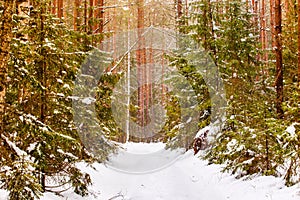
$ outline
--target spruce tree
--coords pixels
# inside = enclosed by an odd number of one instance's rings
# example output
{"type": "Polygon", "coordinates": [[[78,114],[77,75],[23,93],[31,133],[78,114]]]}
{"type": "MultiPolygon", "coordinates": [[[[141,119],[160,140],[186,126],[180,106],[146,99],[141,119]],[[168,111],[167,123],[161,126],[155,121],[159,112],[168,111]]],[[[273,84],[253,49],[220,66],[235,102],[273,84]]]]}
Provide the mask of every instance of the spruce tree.
{"type": "MultiPolygon", "coordinates": [[[[8,62],[8,70],[6,100],[6,111],[3,117],[5,124],[1,133],[1,150],[5,150],[1,159],[1,180],[3,181],[2,188],[8,190],[10,199],[32,199],[40,197],[43,192],[60,189],[64,186],[72,186],[75,192],[83,196],[88,194],[88,186],[91,182],[89,175],[82,172],[76,167],[76,163],[84,160],[88,161],[94,157],[86,150],[73,120],[72,97],[74,82],[79,68],[85,58],[87,51],[92,48],[82,42],[87,41],[85,34],[69,30],[61,19],[57,19],[49,13],[49,1],[43,0],[32,1],[32,9],[28,9],[24,16],[14,15],[13,20],[13,37],[10,43],[10,58],[8,62]],[[55,185],[48,185],[50,180],[54,180],[55,185]]],[[[107,157],[99,155],[102,161],[107,157]]]]}

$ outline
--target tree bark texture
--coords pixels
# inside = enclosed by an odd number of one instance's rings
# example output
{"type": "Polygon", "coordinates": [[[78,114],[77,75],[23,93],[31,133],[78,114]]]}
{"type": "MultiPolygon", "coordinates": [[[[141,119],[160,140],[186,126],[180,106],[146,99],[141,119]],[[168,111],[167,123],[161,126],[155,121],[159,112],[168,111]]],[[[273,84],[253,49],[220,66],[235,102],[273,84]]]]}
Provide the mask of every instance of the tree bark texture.
{"type": "Polygon", "coordinates": [[[297,26],[298,30],[298,85],[300,89],[300,0],[298,0],[298,13],[297,11],[298,15],[298,28],[297,26]]]}
{"type": "Polygon", "coordinates": [[[139,108],[138,117],[138,121],[140,124],[143,129],[145,118],[144,120],[145,112],[144,114],[145,109],[145,98],[147,94],[146,93],[144,85],[146,78],[146,68],[145,70],[146,64],[146,58],[145,43],[145,39],[143,35],[144,29],[145,28],[144,21],[144,0],[138,0],[137,14],[137,18],[138,38],[138,49],[136,53],[137,63],[137,67],[138,85],[139,83],[138,90],[138,104],[139,108]]]}
{"type": "Polygon", "coordinates": [[[5,113],[5,101],[7,82],[8,64],[10,47],[10,43],[13,36],[12,30],[13,26],[12,20],[13,12],[16,10],[15,5],[16,5],[16,1],[9,0],[5,0],[3,3],[4,7],[3,13],[0,19],[0,134],[2,133],[4,125],[3,117],[5,113]]]}
{"type": "Polygon", "coordinates": [[[281,0],[275,0],[275,27],[275,45],[276,65],[276,77],[275,81],[276,95],[276,107],[278,118],[283,118],[283,111],[282,107],[283,99],[283,73],[282,54],[282,40],[281,35],[282,31],[281,20],[282,22],[281,4],[281,0]]]}

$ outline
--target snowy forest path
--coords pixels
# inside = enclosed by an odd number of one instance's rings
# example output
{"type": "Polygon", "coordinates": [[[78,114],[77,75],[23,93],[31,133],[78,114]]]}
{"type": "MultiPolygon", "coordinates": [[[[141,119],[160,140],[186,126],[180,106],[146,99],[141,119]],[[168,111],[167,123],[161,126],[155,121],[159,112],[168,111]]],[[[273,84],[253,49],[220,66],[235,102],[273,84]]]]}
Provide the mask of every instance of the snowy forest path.
{"type": "MultiPolygon", "coordinates": [[[[162,144],[152,144],[146,145],[142,143],[131,143],[124,148],[119,155],[114,155],[106,165],[102,164],[94,164],[95,170],[88,167],[82,163],[79,166],[83,171],[88,172],[91,176],[93,183],[90,190],[93,195],[84,198],[76,195],[71,190],[64,194],[68,199],[86,199],[91,200],[96,199],[107,200],[111,199],[118,200],[212,200],[251,200],[255,199],[260,200],[294,200],[299,199],[299,194],[295,193],[295,186],[289,188],[285,187],[282,179],[269,176],[257,177],[251,180],[247,180],[235,179],[235,177],[227,173],[221,173],[222,166],[218,165],[208,165],[207,161],[204,161],[193,155],[192,150],[178,156],[179,151],[174,151],[164,150],[165,157],[156,156],[156,161],[177,156],[176,160],[167,166],[158,170],[146,173],[141,173],[125,172],[126,168],[122,170],[115,168],[125,167],[128,169],[135,169],[142,170],[144,166],[153,167],[154,155],[149,157],[152,152],[157,152],[162,146],[162,144]],[[133,153],[139,155],[134,157],[133,153]]],[[[61,199],[51,194],[47,193],[43,200],[61,199]]]]}

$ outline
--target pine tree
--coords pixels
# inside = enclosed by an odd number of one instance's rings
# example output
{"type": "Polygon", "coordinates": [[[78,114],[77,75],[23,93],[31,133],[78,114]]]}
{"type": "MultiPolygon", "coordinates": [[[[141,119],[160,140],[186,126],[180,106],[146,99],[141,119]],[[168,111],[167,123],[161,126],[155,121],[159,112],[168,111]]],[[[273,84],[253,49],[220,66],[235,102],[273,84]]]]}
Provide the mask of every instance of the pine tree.
{"type": "Polygon", "coordinates": [[[215,162],[219,163],[226,162],[227,168],[235,172],[243,172],[240,174],[249,174],[259,172],[273,173],[278,163],[283,163],[274,151],[280,146],[275,139],[280,132],[278,129],[284,130],[284,126],[277,126],[277,130],[270,128],[274,126],[273,116],[268,109],[273,109],[273,105],[266,108],[266,105],[272,105],[271,99],[267,99],[260,93],[263,92],[273,96],[275,94],[264,84],[270,84],[270,80],[266,78],[263,67],[257,59],[258,51],[258,34],[252,23],[253,15],[247,11],[247,4],[239,1],[225,1],[224,4],[218,5],[207,2],[206,3],[200,2],[197,7],[201,9],[197,13],[198,21],[207,23],[204,25],[195,23],[189,26],[193,36],[208,50],[219,68],[224,81],[228,100],[227,119],[222,131],[218,135],[206,157],[215,162]],[[219,13],[214,10],[218,6],[223,6],[223,13],[219,13]],[[212,28],[207,28],[211,24],[212,28]],[[258,76],[261,72],[262,76],[258,76]]]}
{"type": "MultiPolygon", "coordinates": [[[[1,172],[2,187],[10,192],[9,199],[31,199],[40,197],[44,191],[52,191],[56,186],[47,186],[47,180],[52,179],[59,185],[69,185],[73,187],[75,192],[81,195],[86,195],[88,191],[88,186],[91,182],[89,175],[81,172],[75,165],[79,161],[92,159],[91,154],[87,152],[78,131],[73,120],[72,99],[69,97],[73,94],[74,81],[79,68],[86,55],[86,51],[90,49],[87,44],[82,44],[82,41],[87,41],[84,34],[68,30],[64,23],[50,14],[49,1],[32,1],[33,8],[27,16],[14,16],[14,27],[10,44],[10,58],[7,63],[7,80],[11,80],[7,83],[6,98],[6,111],[3,118],[6,123],[1,134],[1,150],[4,150],[1,159],[1,169],[5,170],[1,172]]],[[[103,161],[111,148],[98,150],[103,151],[101,155],[95,155],[98,161],[103,161]]]]}
{"type": "Polygon", "coordinates": [[[291,1],[288,10],[289,12],[283,9],[282,32],[282,45],[283,43],[282,53],[284,69],[283,73],[284,81],[284,97],[282,107],[284,114],[284,122],[286,126],[293,127],[294,131],[284,131],[281,138],[282,138],[284,145],[284,151],[282,152],[282,156],[285,160],[285,164],[283,167],[284,171],[283,175],[288,185],[292,185],[299,182],[298,172],[299,170],[299,156],[300,154],[298,145],[299,139],[299,127],[297,124],[299,121],[299,107],[297,104],[299,98],[298,85],[298,67],[296,64],[298,61],[297,55],[293,52],[296,52],[298,48],[298,19],[297,21],[299,4],[296,3],[296,1],[291,1]]]}
{"type": "Polygon", "coordinates": [[[174,86],[179,94],[175,94],[175,98],[171,92],[169,98],[174,99],[168,103],[174,109],[168,112],[170,116],[168,124],[170,126],[165,127],[169,133],[166,138],[169,147],[174,148],[182,147],[188,150],[191,146],[194,138],[198,130],[208,125],[213,120],[217,120],[210,117],[212,106],[210,95],[213,96],[216,91],[212,91],[205,83],[205,81],[214,81],[209,79],[216,76],[216,72],[213,66],[209,66],[216,60],[212,61],[209,57],[209,55],[215,55],[216,52],[213,25],[213,17],[212,13],[215,8],[210,1],[203,0],[203,1],[192,2],[189,16],[183,16],[179,20],[178,29],[182,34],[186,33],[188,36],[178,40],[179,44],[179,49],[172,55],[167,55],[171,66],[176,67],[179,73],[178,75],[170,78],[172,80],[169,84],[174,86]],[[198,72],[199,62],[201,67],[205,66],[207,70],[211,71],[204,76],[198,72]],[[190,89],[194,92],[194,96],[190,96],[188,101],[183,98],[192,94],[190,94],[183,92],[190,89]],[[192,64],[189,60],[191,56],[196,59],[196,64],[192,64]],[[188,110],[195,106],[194,110],[198,113],[197,116],[188,110]],[[187,82],[181,80],[179,75],[185,77],[187,82]],[[195,49],[195,45],[199,47],[199,50],[195,49]],[[179,102],[184,102],[185,106],[184,106],[179,102]],[[177,88],[181,88],[180,92],[177,88]],[[198,107],[196,105],[198,101],[198,107]]]}
{"type": "Polygon", "coordinates": [[[7,82],[7,62],[9,59],[10,44],[10,40],[11,40],[13,35],[12,32],[13,24],[12,17],[15,9],[15,1],[3,1],[0,5],[1,12],[0,15],[1,22],[0,25],[0,46],[1,44],[0,51],[0,104],[0,134],[2,134],[4,125],[3,117],[5,113],[5,101],[7,82]]]}
{"type": "Polygon", "coordinates": [[[256,60],[259,58],[260,52],[255,51],[258,49],[257,33],[255,29],[251,29],[249,17],[252,18],[251,13],[245,13],[243,4],[238,1],[230,1],[224,16],[227,22],[221,21],[219,28],[220,32],[216,31],[218,38],[216,39],[217,49],[222,49],[222,51],[217,51],[218,61],[225,82],[228,99],[227,119],[222,131],[218,135],[216,139],[212,144],[212,148],[208,151],[206,156],[211,162],[222,163],[226,163],[224,170],[228,170],[240,177],[251,174],[260,173],[267,175],[283,176],[288,185],[296,183],[298,178],[297,177],[299,154],[299,147],[295,144],[299,141],[298,110],[294,104],[298,98],[296,82],[297,78],[297,68],[295,64],[298,58],[291,52],[295,52],[297,48],[296,39],[296,31],[295,8],[289,8],[289,13],[285,14],[286,23],[283,30],[283,38],[281,33],[280,14],[280,4],[276,1],[276,33],[272,32],[276,41],[275,56],[270,52],[270,58],[273,59],[277,54],[276,67],[274,62],[261,63],[256,60]],[[283,61],[285,64],[285,98],[283,98],[283,74],[282,61],[280,53],[283,43],[283,61]],[[289,131],[287,128],[292,122],[295,131],[289,131]],[[274,87],[274,80],[276,80],[276,90],[274,87]]]}
{"type": "MultiPolygon", "coordinates": [[[[265,65],[258,62],[257,32],[251,23],[252,14],[246,9],[246,5],[238,1],[230,1],[228,8],[225,14],[226,22],[221,23],[221,29],[220,38],[217,42],[222,45],[221,47],[222,51],[218,57],[222,63],[218,64],[222,67],[223,76],[225,80],[226,92],[228,98],[227,121],[222,131],[213,144],[212,150],[208,153],[207,158],[218,163],[226,162],[227,166],[224,168],[240,175],[245,175],[255,173],[275,174],[276,168],[283,161],[277,155],[275,149],[280,148],[280,144],[276,141],[276,137],[284,130],[284,126],[277,126],[275,129],[272,111],[275,107],[272,103],[273,92],[270,88],[271,83],[269,78],[266,75],[265,65]],[[267,95],[272,98],[266,98],[267,95]]],[[[261,37],[265,37],[263,33],[261,37]]]]}

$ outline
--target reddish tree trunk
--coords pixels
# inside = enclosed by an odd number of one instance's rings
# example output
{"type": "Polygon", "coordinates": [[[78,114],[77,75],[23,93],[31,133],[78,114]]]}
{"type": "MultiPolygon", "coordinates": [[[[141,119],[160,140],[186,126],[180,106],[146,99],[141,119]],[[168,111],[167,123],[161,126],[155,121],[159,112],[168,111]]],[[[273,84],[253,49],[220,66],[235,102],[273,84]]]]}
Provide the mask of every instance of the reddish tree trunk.
{"type": "Polygon", "coordinates": [[[95,22],[95,28],[94,28],[96,33],[101,33],[99,34],[103,33],[104,27],[104,10],[103,8],[104,4],[104,0],[97,0],[95,4],[96,4],[97,9],[96,9],[94,14],[96,19],[97,19],[98,23],[96,24],[95,22]]]}
{"type": "MultiPolygon", "coordinates": [[[[258,1],[254,1],[254,15],[255,15],[254,19],[255,27],[258,27],[258,1]]],[[[257,32],[257,28],[255,28],[256,30],[257,32]]]]}
{"type": "Polygon", "coordinates": [[[271,34],[271,41],[272,49],[274,48],[275,44],[274,35],[275,31],[274,24],[274,0],[270,0],[270,18],[271,34]]]}
{"type": "Polygon", "coordinates": [[[184,25],[184,20],[182,19],[183,15],[183,5],[184,7],[183,2],[182,0],[178,0],[177,5],[177,17],[179,28],[179,29],[182,27],[179,27],[184,25]]]}
{"type": "Polygon", "coordinates": [[[63,0],[58,0],[57,5],[58,10],[57,8],[57,14],[58,18],[62,18],[63,16],[63,0]]]}
{"type": "Polygon", "coordinates": [[[56,15],[54,14],[56,14],[57,4],[57,0],[53,0],[52,5],[52,14],[56,15]]]}
{"type": "Polygon", "coordinates": [[[300,88],[300,0],[298,0],[298,13],[297,11],[298,15],[298,85],[300,88]]]}
{"type": "Polygon", "coordinates": [[[4,8],[3,13],[0,19],[0,72],[0,134],[2,133],[4,126],[3,121],[3,117],[5,113],[5,98],[6,94],[7,78],[7,63],[9,59],[10,43],[11,40],[13,36],[12,31],[13,25],[12,20],[12,16],[15,9],[14,4],[15,6],[15,1],[9,0],[5,0],[3,4],[4,4],[4,8]]]}
{"type": "Polygon", "coordinates": [[[145,43],[145,39],[143,35],[145,26],[144,25],[144,0],[138,0],[138,6],[137,11],[138,17],[137,21],[138,35],[138,49],[136,54],[137,60],[137,73],[139,86],[138,87],[138,104],[139,108],[138,117],[139,122],[142,127],[145,125],[145,121],[144,117],[148,114],[145,115],[145,96],[147,95],[145,89],[144,85],[146,78],[146,68],[145,70],[146,64],[146,58],[145,43]]]}
{"type": "Polygon", "coordinates": [[[177,5],[177,16],[178,20],[182,17],[183,13],[183,9],[182,0],[178,0],[177,5]]]}
{"type": "Polygon", "coordinates": [[[93,26],[93,20],[94,4],[94,0],[89,0],[89,6],[88,19],[89,33],[93,34],[94,31],[93,26]]]}
{"type": "Polygon", "coordinates": [[[261,23],[261,28],[260,32],[261,38],[262,49],[263,53],[262,58],[263,61],[267,61],[267,55],[265,51],[266,51],[266,27],[265,10],[265,0],[262,0],[261,5],[260,19],[261,23]]]}
{"type": "Polygon", "coordinates": [[[75,0],[74,3],[73,18],[73,26],[74,30],[77,30],[79,25],[79,16],[80,18],[79,14],[80,0],[75,0]]]}
{"type": "Polygon", "coordinates": [[[285,0],[284,4],[284,8],[285,12],[284,11],[285,14],[285,18],[289,13],[290,11],[289,0],[285,0]]]}
{"type": "Polygon", "coordinates": [[[87,0],[84,0],[84,15],[83,13],[84,19],[84,30],[87,34],[88,29],[87,26],[88,28],[88,23],[87,18],[88,18],[87,14],[88,10],[87,11],[88,7],[87,0]]]}
{"type": "Polygon", "coordinates": [[[279,119],[283,118],[283,111],[282,107],[283,99],[283,79],[282,50],[282,42],[281,35],[282,31],[281,22],[282,18],[281,9],[281,0],[275,0],[275,45],[276,65],[276,78],[275,82],[276,92],[277,93],[276,98],[276,108],[278,116],[279,119]]]}

